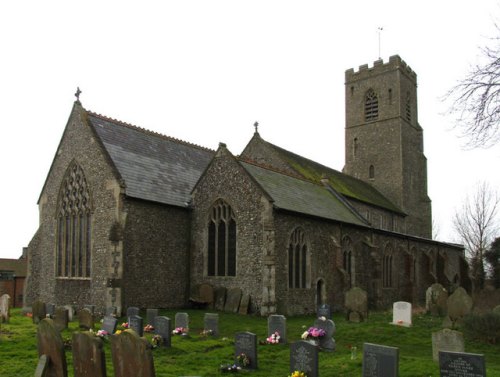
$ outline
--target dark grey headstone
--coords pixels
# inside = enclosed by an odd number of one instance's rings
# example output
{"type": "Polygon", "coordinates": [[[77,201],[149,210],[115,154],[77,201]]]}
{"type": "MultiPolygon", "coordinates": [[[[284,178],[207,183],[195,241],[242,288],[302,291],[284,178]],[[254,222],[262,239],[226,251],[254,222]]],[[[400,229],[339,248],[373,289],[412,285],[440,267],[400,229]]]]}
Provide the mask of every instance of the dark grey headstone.
{"type": "Polygon", "coordinates": [[[105,316],[117,316],[117,310],[116,306],[109,306],[111,307],[107,307],[105,311],[105,316]]]}
{"type": "Polygon", "coordinates": [[[74,377],[106,377],[106,370],[104,348],[102,339],[89,332],[74,332],[72,338],[72,351],[73,359],[74,377]]]}
{"type": "Polygon", "coordinates": [[[319,338],[319,344],[320,348],[326,351],[334,351],[336,346],[335,339],[334,341],[333,335],[335,334],[336,328],[335,323],[330,319],[323,320],[319,318],[314,321],[314,327],[322,329],[325,331],[325,335],[319,338]]]}
{"type": "Polygon", "coordinates": [[[64,348],[63,340],[60,333],[56,328],[52,319],[46,318],[41,320],[38,326],[37,333],[37,344],[39,357],[46,354],[50,360],[47,371],[47,376],[67,377],[67,365],[64,348]]]}
{"type": "Polygon", "coordinates": [[[111,350],[113,362],[115,377],[155,377],[155,371],[151,346],[148,341],[144,338],[139,337],[135,331],[125,330],[120,334],[110,336],[111,344],[111,350]]]}
{"type": "Polygon", "coordinates": [[[144,332],[143,323],[143,318],[137,315],[133,315],[129,317],[129,328],[133,330],[141,337],[143,336],[143,330],[144,332]]]}
{"type": "Polygon", "coordinates": [[[149,325],[154,326],[154,318],[159,315],[157,314],[159,313],[158,309],[147,309],[146,314],[146,324],[149,325]]]}
{"type": "Polygon", "coordinates": [[[138,316],[140,312],[140,309],[137,307],[128,307],[126,312],[126,316],[127,318],[134,315],[138,316]]]}
{"type": "Polygon", "coordinates": [[[50,316],[50,318],[53,318],[55,311],[56,305],[52,303],[47,303],[45,304],[46,310],[46,315],[50,316]]]}
{"type": "Polygon", "coordinates": [[[240,288],[230,288],[227,292],[226,303],[225,301],[224,310],[225,312],[234,313],[238,313],[240,301],[241,301],[242,291],[240,288]]]}
{"type": "Polygon", "coordinates": [[[240,332],[235,335],[235,359],[237,360],[239,355],[244,354],[248,357],[250,364],[246,366],[240,365],[243,367],[250,369],[257,369],[258,365],[257,358],[257,335],[250,332],[240,332]]]}
{"type": "Polygon", "coordinates": [[[398,377],[399,355],[399,348],[367,343],[364,343],[363,350],[362,377],[398,377]]]}
{"type": "Polygon", "coordinates": [[[326,319],[330,319],[332,318],[331,309],[329,305],[327,304],[323,304],[317,307],[317,317],[325,317],[326,319]]]}
{"type": "Polygon", "coordinates": [[[105,331],[110,335],[114,334],[116,332],[117,324],[117,320],[115,317],[111,316],[105,316],[103,320],[103,325],[102,323],[101,329],[105,331]]]}
{"type": "Polygon", "coordinates": [[[433,360],[438,362],[439,358],[439,351],[456,352],[464,352],[465,350],[464,335],[460,332],[446,328],[436,332],[432,332],[432,342],[433,360]]]}
{"type": "Polygon", "coordinates": [[[54,315],[54,323],[56,327],[59,331],[61,331],[68,328],[69,316],[68,310],[64,307],[56,307],[54,315]]]}
{"type": "Polygon", "coordinates": [[[484,355],[478,354],[455,352],[449,352],[441,351],[439,354],[440,377],[486,377],[486,369],[484,355]]]}
{"type": "Polygon", "coordinates": [[[38,324],[42,319],[46,318],[46,307],[44,302],[38,300],[32,303],[32,319],[33,323],[38,324]]]}
{"type": "Polygon", "coordinates": [[[94,316],[95,312],[95,305],[93,305],[87,304],[89,305],[84,305],[84,308],[88,309],[94,316]]]}
{"type": "Polygon", "coordinates": [[[75,310],[73,306],[71,305],[64,305],[64,308],[68,310],[68,320],[71,322],[75,320],[75,310]]]}
{"type": "Polygon", "coordinates": [[[226,298],[226,291],[227,291],[225,287],[217,287],[214,292],[214,297],[215,303],[214,305],[216,310],[221,311],[225,310],[224,309],[226,298]]]}
{"type": "Polygon", "coordinates": [[[188,314],[183,312],[180,312],[175,314],[175,328],[179,328],[180,327],[185,328],[189,328],[189,316],[188,314]]]}
{"type": "Polygon", "coordinates": [[[219,326],[218,328],[219,315],[215,313],[205,313],[204,318],[204,330],[211,330],[211,335],[215,337],[219,337],[219,326]]]}
{"type": "Polygon", "coordinates": [[[166,347],[170,347],[171,345],[171,321],[168,317],[162,316],[156,316],[155,319],[154,325],[154,330],[155,334],[160,335],[162,338],[162,346],[166,347]]]}
{"type": "Polygon", "coordinates": [[[309,377],[318,377],[319,373],[318,371],[319,367],[318,356],[318,347],[314,345],[307,341],[298,341],[291,344],[290,349],[290,373],[293,373],[295,371],[300,371],[305,373],[309,377]]]}
{"type": "Polygon", "coordinates": [[[85,308],[81,309],[78,313],[79,327],[83,329],[88,330],[92,329],[94,326],[94,319],[93,315],[90,311],[89,309],[85,308]]]}
{"type": "Polygon", "coordinates": [[[268,336],[269,336],[277,331],[279,333],[280,337],[280,343],[287,343],[286,321],[286,317],[282,315],[270,315],[268,318],[268,336]]]}

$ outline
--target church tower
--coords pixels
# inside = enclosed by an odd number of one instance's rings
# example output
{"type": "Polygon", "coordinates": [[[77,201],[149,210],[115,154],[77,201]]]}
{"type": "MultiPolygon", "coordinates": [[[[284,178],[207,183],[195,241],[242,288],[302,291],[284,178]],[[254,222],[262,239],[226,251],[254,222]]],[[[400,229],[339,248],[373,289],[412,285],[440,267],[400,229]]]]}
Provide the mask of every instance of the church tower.
{"type": "Polygon", "coordinates": [[[432,239],[431,202],[427,193],[427,163],[423,151],[423,131],[418,122],[417,101],[417,74],[398,56],[392,56],[387,63],[377,59],[372,68],[362,64],[357,72],[352,69],[347,70],[345,74],[346,114],[345,143],[345,173],[370,183],[407,214],[404,228],[408,234],[432,239]]]}

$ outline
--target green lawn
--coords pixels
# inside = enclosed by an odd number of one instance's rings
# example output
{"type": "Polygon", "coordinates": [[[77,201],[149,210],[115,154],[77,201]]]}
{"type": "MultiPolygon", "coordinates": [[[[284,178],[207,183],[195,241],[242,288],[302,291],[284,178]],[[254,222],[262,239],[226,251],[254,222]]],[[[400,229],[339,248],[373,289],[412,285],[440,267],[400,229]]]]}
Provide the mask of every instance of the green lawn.
{"type": "MultiPolygon", "coordinates": [[[[414,315],[412,327],[406,328],[389,325],[392,315],[388,312],[371,313],[369,322],[359,324],[347,323],[342,315],[335,314],[333,319],[337,328],[335,337],[337,348],[333,353],[321,352],[319,357],[320,373],[321,377],[346,376],[361,376],[363,343],[366,342],[399,347],[400,353],[399,370],[401,376],[430,377],[439,377],[438,364],[432,361],[431,332],[441,329],[442,319],[424,315],[414,315]],[[357,357],[351,360],[351,347],[357,347],[357,357]]],[[[219,364],[232,362],[234,350],[233,337],[236,332],[249,331],[257,334],[259,340],[264,340],[267,334],[267,319],[255,316],[245,316],[219,313],[220,337],[216,339],[203,337],[199,335],[203,328],[203,316],[206,311],[196,310],[188,310],[190,317],[190,337],[186,338],[178,336],[172,337],[172,348],[153,349],[155,366],[157,376],[220,376],[219,364]]],[[[2,324],[0,332],[0,376],[7,377],[33,376],[37,363],[36,326],[17,309],[12,311],[10,323],[2,324]]],[[[258,345],[258,358],[259,370],[250,372],[245,371],[238,373],[257,377],[270,377],[287,376],[289,371],[289,347],[281,345],[258,345]]],[[[485,354],[488,377],[500,377],[500,347],[475,342],[466,339],[466,352],[485,354]]],[[[312,315],[287,318],[288,340],[292,342],[299,339],[305,328],[311,326],[315,319],[312,315]]],[[[105,348],[108,376],[113,377],[113,371],[109,340],[105,344],[105,348]]],[[[73,331],[77,331],[77,322],[72,322],[69,329],[62,332],[63,339],[70,339],[73,331]]],[[[73,376],[71,349],[66,354],[69,376],[73,376]]],[[[161,311],[160,315],[165,315],[173,320],[176,311],[161,311]]]]}

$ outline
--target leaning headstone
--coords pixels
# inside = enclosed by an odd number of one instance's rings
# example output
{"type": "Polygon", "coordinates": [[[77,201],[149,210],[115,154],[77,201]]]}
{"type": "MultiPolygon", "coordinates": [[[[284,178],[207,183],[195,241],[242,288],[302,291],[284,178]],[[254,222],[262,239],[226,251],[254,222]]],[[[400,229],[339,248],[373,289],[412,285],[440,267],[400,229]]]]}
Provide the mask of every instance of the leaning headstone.
{"type": "Polygon", "coordinates": [[[327,319],[331,319],[332,318],[331,314],[331,310],[330,305],[326,304],[322,304],[318,306],[317,311],[317,318],[324,317],[327,319]]]}
{"type": "Polygon", "coordinates": [[[161,336],[162,340],[162,346],[165,347],[170,347],[171,345],[171,322],[169,318],[164,316],[157,316],[156,318],[155,316],[154,329],[154,333],[161,336]]]}
{"type": "Polygon", "coordinates": [[[214,297],[215,303],[214,305],[216,310],[221,311],[225,310],[224,309],[226,298],[226,291],[227,291],[225,287],[219,287],[215,289],[214,293],[214,297]]]}
{"type": "Polygon", "coordinates": [[[293,343],[290,347],[290,373],[293,373],[295,371],[303,372],[309,377],[318,377],[319,373],[318,351],[318,347],[314,345],[307,341],[298,341],[293,343]]]}
{"type": "Polygon", "coordinates": [[[240,361],[241,366],[247,369],[257,369],[258,365],[257,358],[257,335],[250,332],[240,332],[235,335],[235,357],[236,361],[240,361]],[[241,362],[245,357],[248,361],[248,365],[242,365],[241,362]]]}
{"type": "Polygon", "coordinates": [[[71,305],[64,305],[64,308],[68,310],[68,318],[69,322],[72,322],[75,318],[75,311],[73,306],[71,305]]]}
{"type": "Polygon", "coordinates": [[[447,307],[448,317],[453,327],[461,324],[465,316],[471,313],[473,302],[471,297],[467,293],[464,288],[458,287],[448,298],[447,303],[447,307]]]}
{"type": "Polygon", "coordinates": [[[188,314],[183,312],[180,312],[175,314],[175,328],[179,328],[180,327],[185,328],[189,328],[189,316],[188,314]]]}
{"type": "Polygon", "coordinates": [[[408,302],[401,301],[393,303],[393,319],[392,324],[395,325],[403,326],[407,327],[411,326],[412,322],[412,304],[408,302]]]}
{"type": "Polygon", "coordinates": [[[105,316],[103,320],[103,325],[102,323],[101,329],[105,331],[110,335],[114,334],[116,332],[117,326],[117,320],[115,317],[111,316],[105,316]]]}
{"type": "Polygon", "coordinates": [[[215,313],[205,313],[204,318],[204,330],[209,330],[212,336],[217,337],[219,336],[219,331],[218,327],[219,315],[215,313]]]}
{"type": "Polygon", "coordinates": [[[117,315],[117,310],[116,306],[110,306],[105,309],[105,316],[112,316],[116,317],[117,315]]]}
{"type": "Polygon", "coordinates": [[[159,313],[158,309],[147,309],[146,314],[146,324],[149,325],[154,326],[154,318],[159,315],[157,314],[159,313]]]}
{"type": "Polygon", "coordinates": [[[368,304],[367,293],[362,289],[358,287],[354,287],[346,292],[345,299],[345,304],[347,319],[352,322],[359,322],[366,321],[368,317],[368,304]]]}
{"type": "Polygon", "coordinates": [[[37,367],[35,371],[34,377],[46,377],[48,374],[48,370],[50,361],[47,355],[41,355],[38,362],[37,367]]]}
{"type": "Polygon", "coordinates": [[[205,283],[204,283],[199,286],[199,296],[200,300],[204,303],[206,303],[209,308],[213,308],[214,304],[214,290],[212,285],[205,283]]]}
{"type": "Polygon", "coordinates": [[[336,345],[333,335],[335,334],[336,327],[333,321],[329,319],[324,320],[319,318],[314,321],[314,327],[325,330],[325,335],[319,338],[319,344],[320,348],[326,351],[335,351],[336,345]]]}
{"type": "Polygon", "coordinates": [[[38,300],[32,303],[32,319],[33,323],[38,324],[42,319],[46,318],[46,310],[45,303],[41,301],[38,300]]]}
{"type": "Polygon", "coordinates": [[[440,377],[486,377],[486,371],[484,355],[480,354],[441,351],[439,354],[439,359],[440,377]]]}
{"type": "Polygon", "coordinates": [[[89,332],[74,332],[72,338],[72,351],[73,359],[74,377],[106,377],[106,370],[104,348],[102,339],[89,332]]]}
{"type": "Polygon", "coordinates": [[[134,315],[139,315],[140,311],[141,310],[137,307],[128,307],[126,312],[126,316],[127,318],[134,315]]]}
{"type": "Polygon", "coordinates": [[[69,320],[68,310],[64,307],[57,306],[55,310],[54,319],[54,323],[59,332],[60,331],[61,331],[68,328],[68,324],[69,320]]]}
{"type": "Polygon", "coordinates": [[[448,329],[444,329],[437,332],[432,332],[432,342],[433,360],[438,361],[440,351],[457,352],[465,352],[464,343],[464,338],[462,333],[458,331],[448,329]]]}
{"type": "Polygon", "coordinates": [[[276,332],[278,332],[278,333],[280,337],[280,343],[287,343],[286,321],[286,317],[282,315],[270,315],[268,318],[268,336],[270,336],[276,332]]]}
{"type": "Polygon", "coordinates": [[[41,320],[38,326],[37,333],[37,345],[39,357],[45,355],[48,357],[49,361],[47,372],[47,376],[62,377],[67,377],[67,364],[65,356],[64,345],[60,332],[56,328],[52,319],[46,318],[41,320]]]}
{"type": "Polygon", "coordinates": [[[93,329],[94,325],[94,321],[93,314],[91,313],[89,309],[85,308],[81,309],[78,313],[79,327],[82,329],[88,330],[93,329]]]}
{"type": "Polygon", "coordinates": [[[133,330],[142,338],[144,330],[143,325],[143,318],[137,315],[133,315],[129,317],[129,328],[133,330]]]}
{"type": "Polygon", "coordinates": [[[226,302],[224,306],[224,310],[225,312],[234,313],[238,313],[239,307],[240,302],[242,294],[242,290],[239,288],[230,288],[229,290],[228,288],[226,302]]]}
{"type": "Polygon", "coordinates": [[[53,317],[55,313],[55,309],[56,305],[52,303],[47,303],[45,304],[46,310],[46,315],[50,317],[50,318],[54,318],[53,317]]]}
{"type": "Polygon", "coordinates": [[[244,315],[248,314],[249,310],[250,300],[250,295],[246,293],[244,293],[241,298],[239,308],[238,313],[244,315]]]}
{"type": "Polygon", "coordinates": [[[440,283],[435,283],[430,286],[426,291],[426,308],[427,312],[434,316],[442,316],[446,315],[447,309],[447,305],[448,293],[444,287],[440,283]]]}
{"type": "Polygon", "coordinates": [[[111,348],[115,377],[155,377],[155,373],[152,350],[148,341],[144,338],[139,337],[135,331],[125,330],[120,334],[110,336],[111,344],[111,348]]]}
{"type": "Polygon", "coordinates": [[[10,296],[7,294],[3,294],[0,298],[0,322],[9,322],[10,316],[10,296]]]}
{"type": "Polygon", "coordinates": [[[364,343],[363,348],[362,377],[398,377],[399,359],[399,348],[367,343],[364,343]]]}

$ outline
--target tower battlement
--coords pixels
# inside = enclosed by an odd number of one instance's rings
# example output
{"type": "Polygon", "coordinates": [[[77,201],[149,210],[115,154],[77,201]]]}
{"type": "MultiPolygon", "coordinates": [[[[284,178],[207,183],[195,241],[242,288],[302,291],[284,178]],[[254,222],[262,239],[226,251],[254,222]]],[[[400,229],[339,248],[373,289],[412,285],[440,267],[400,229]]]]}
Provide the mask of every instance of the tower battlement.
{"type": "Polygon", "coordinates": [[[389,61],[385,63],[381,58],[373,62],[373,66],[370,68],[368,64],[360,65],[358,71],[355,71],[353,67],[345,71],[345,78],[346,82],[357,81],[355,80],[365,79],[376,74],[382,73],[394,70],[399,70],[403,73],[410,79],[416,83],[417,76],[416,74],[407,63],[403,61],[399,55],[394,55],[389,58],[389,61]]]}

